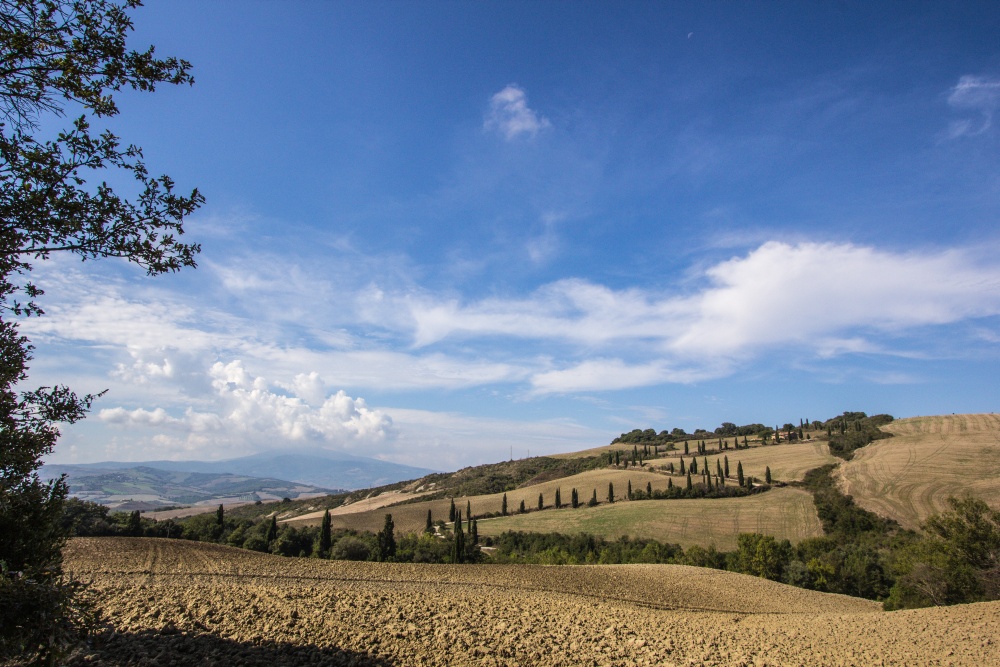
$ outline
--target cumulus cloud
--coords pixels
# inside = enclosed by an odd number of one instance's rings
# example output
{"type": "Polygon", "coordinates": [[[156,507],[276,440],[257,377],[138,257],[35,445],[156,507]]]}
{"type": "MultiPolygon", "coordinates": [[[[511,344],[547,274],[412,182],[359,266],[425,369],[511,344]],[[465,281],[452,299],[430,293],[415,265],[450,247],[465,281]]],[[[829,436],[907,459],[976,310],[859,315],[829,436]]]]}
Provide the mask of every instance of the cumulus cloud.
{"type": "Polygon", "coordinates": [[[489,110],[484,120],[484,129],[498,131],[509,141],[521,135],[534,136],[541,130],[550,126],[550,122],[527,106],[526,92],[515,84],[511,84],[492,96],[489,110]]]}
{"type": "MultiPolygon", "coordinates": [[[[102,409],[97,417],[106,424],[122,428],[157,429],[161,443],[170,443],[174,450],[191,451],[210,443],[215,453],[221,450],[246,448],[257,449],[309,444],[349,448],[353,446],[378,443],[395,437],[396,433],[391,417],[380,410],[369,408],[363,398],[352,398],[341,390],[312,406],[298,395],[289,395],[276,391],[265,378],[252,375],[239,360],[225,364],[217,361],[208,372],[216,398],[211,410],[196,411],[189,408],[180,416],[171,416],[164,408],[130,410],[120,407],[102,409]]],[[[313,398],[321,381],[314,373],[295,378],[299,388],[313,398]]]]}
{"type": "Polygon", "coordinates": [[[952,108],[962,112],[972,112],[975,116],[955,120],[950,124],[949,133],[950,138],[979,135],[990,129],[994,113],[1000,108],[1000,79],[992,79],[981,76],[966,75],[961,77],[959,81],[950,91],[947,102],[952,108]]]}

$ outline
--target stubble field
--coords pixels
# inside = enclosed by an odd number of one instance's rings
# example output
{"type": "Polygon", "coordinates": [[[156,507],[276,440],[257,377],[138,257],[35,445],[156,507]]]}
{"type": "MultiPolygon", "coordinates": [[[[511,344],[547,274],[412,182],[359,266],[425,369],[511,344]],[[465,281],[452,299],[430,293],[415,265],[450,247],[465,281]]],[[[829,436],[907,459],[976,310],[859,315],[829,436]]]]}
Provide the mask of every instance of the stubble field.
{"type": "Polygon", "coordinates": [[[864,508],[898,521],[906,528],[917,528],[928,516],[948,509],[947,498],[969,493],[987,502],[991,507],[1000,508],[1000,414],[971,414],[900,419],[881,428],[895,437],[877,441],[855,452],[853,459],[842,464],[836,474],[842,490],[864,508]]]}
{"type": "Polygon", "coordinates": [[[985,665],[1000,642],[1000,602],[886,614],[869,601],[802,590],[742,575],[682,566],[449,566],[359,563],[289,559],[199,543],[121,538],[73,539],[66,551],[66,569],[91,580],[101,608],[116,630],[70,664],[79,665],[453,665],[985,665]]]}

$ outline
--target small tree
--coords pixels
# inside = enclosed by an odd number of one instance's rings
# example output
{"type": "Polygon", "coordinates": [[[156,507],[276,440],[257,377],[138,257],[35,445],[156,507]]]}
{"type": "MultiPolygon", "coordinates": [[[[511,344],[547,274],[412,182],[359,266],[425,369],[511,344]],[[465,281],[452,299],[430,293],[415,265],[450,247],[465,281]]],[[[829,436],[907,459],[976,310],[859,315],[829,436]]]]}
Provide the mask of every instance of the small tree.
{"type": "Polygon", "coordinates": [[[609,482],[608,491],[608,502],[610,503],[614,503],[614,491],[613,482],[609,482]]]}
{"type": "Polygon", "coordinates": [[[723,475],[725,477],[729,477],[730,473],[729,467],[728,456],[724,456],[723,475]]]}
{"type": "MultiPolygon", "coordinates": [[[[383,528],[377,535],[378,553],[378,561],[385,562],[392,560],[395,556],[396,552],[396,543],[394,535],[394,523],[391,514],[386,513],[383,528]]],[[[457,522],[456,520],[457,531],[461,533],[461,523],[460,514],[457,522]]]]}
{"type": "Polygon", "coordinates": [[[684,454],[687,455],[689,454],[689,445],[688,441],[685,441],[684,444],[684,454]]]}
{"type": "Polygon", "coordinates": [[[460,512],[456,516],[456,520],[454,523],[454,535],[452,553],[452,563],[462,563],[465,559],[465,543],[464,534],[462,528],[461,516],[460,512]]]}
{"type": "Polygon", "coordinates": [[[556,508],[558,509],[562,507],[561,498],[561,489],[557,488],[555,492],[555,499],[554,503],[556,508]]]}
{"type": "Polygon", "coordinates": [[[592,497],[588,503],[588,507],[593,507],[598,505],[597,495],[596,492],[596,487],[593,491],[592,497]]]}
{"type": "Polygon", "coordinates": [[[745,481],[744,474],[742,466],[741,461],[738,461],[737,468],[737,475],[738,485],[742,487],[745,485],[745,481]]]}
{"type": "Polygon", "coordinates": [[[478,528],[478,520],[474,518],[471,522],[470,535],[470,540],[469,540],[472,545],[479,545],[478,528]]]}
{"type": "Polygon", "coordinates": [[[693,457],[689,466],[689,469],[691,473],[696,474],[698,473],[698,468],[697,461],[695,457],[693,457]]]}
{"type": "Polygon", "coordinates": [[[331,516],[328,508],[324,513],[322,521],[317,551],[318,557],[325,559],[329,557],[332,544],[332,535],[331,516]]]}
{"type": "Polygon", "coordinates": [[[770,485],[772,483],[772,479],[771,472],[769,467],[765,467],[765,483],[770,485]]]}
{"type": "Polygon", "coordinates": [[[679,471],[681,475],[684,475],[686,472],[684,460],[682,457],[680,460],[680,466],[679,471]]]}
{"type": "Polygon", "coordinates": [[[502,499],[501,510],[501,514],[505,517],[508,513],[507,495],[508,494],[504,493],[502,499]]]}
{"type": "Polygon", "coordinates": [[[449,515],[449,522],[455,522],[456,518],[456,506],[453,497],[450,502],[449,515]]]}
{"type": "Polygon", "coordinates": [[[472,517],[471,508],[471,501],[467,499],[466,515],[467,521],[471,521],[472,517]]]}
{"type": "Polygon", "coordinates": [[[265,536],[265,540],[269,546],[276,538],[277,536],[277,529],[276,514],[273,514],[268,528],[265,536]]]}
{"type": "Polygon", "coordinates": [[[686,488],[689,492],[693,488],[692,479],[690,471],[687,473],[686,480],[686,488]]]}
{"type": "Polygon", "coordinates": [[[217,526],[222,527],[224,524],[224,508],[223,504],[220,504],[216,512],[216,522],[217,526]]]}
{"type": "Polygon", "coordinates": [[[538,500],[538,504],[537,509],[540,510],[544,509],[544,505],[543,494],[539,492],[538,500]]]}
{"type": "Polygon", "coordinates": [[[668,478],[668,481],[667,486],[668,490],[673,488],[673,483],[671,478],[668,478]]]}
{"type": "Polygon", "coordinates": [[[626,496],[628,500],[632,500],[633,498],[633,492],[631,482],[632,481],[628,480],[627,489],[627,496],[626,496]]]}
{"type": "Polygon", "coordinates": [[[579,499],[578,492],[576,488],[572,488],[571,493],[571,505],[573,509],[579,508],[579,499]]]}
{"type": "Polygon", "coordinates": [[[652,489],[651,482],[647,481],[646,493],[648,498],[652,498],[652,489]]]}
{"type": "Polygon", "coordinates": [[[427,513],[425,529],[425,533],[435,533],[432,519],[432,513],[431,509],[428,509],[427,513]]]}

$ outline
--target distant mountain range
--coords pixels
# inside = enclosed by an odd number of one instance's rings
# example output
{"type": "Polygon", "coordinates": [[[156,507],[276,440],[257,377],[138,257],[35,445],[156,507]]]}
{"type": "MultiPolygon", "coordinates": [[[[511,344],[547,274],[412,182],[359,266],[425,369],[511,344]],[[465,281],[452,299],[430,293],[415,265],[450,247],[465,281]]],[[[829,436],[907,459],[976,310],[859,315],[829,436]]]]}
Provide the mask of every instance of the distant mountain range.
{"type": "Polygon", "coordinates": [[[292,451],[275,450],[239,458],[220,461],[186,461],[104,462],[88,464],[48,464],[42,467],[42,475],[49,479],[67,473],[71,495],[117,506],[130,498],[153,507],[166,504],[193,504],[213,500],[290,498],[379,486],[409,479],[417,479],[435,471],[325,450],[292,451]]]}

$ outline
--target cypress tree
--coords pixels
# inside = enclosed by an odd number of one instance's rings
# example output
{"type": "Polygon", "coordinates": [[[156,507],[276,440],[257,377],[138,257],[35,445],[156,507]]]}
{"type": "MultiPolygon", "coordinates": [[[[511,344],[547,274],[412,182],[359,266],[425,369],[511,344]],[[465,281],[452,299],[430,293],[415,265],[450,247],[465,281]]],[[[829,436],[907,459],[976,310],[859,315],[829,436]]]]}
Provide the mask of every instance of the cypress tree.
{"type": "Polygon", "coordinates": [[[479,541],[478,534],[478,520],[474,519],[471,523],[470,534],[470,541],[472,545],[478,545],[479,541]]]}
{"type": "Polygon", "coordinates": [[[520,501],[519,508],[519,513],[522,514],[526,512],[526,509],[524,500],[523,499],[520,501]]]}
{"type": "Polygon", "coordinates": [[[272,515],[271,520],[267,532],[265,536],[265,541],[269,544],[275,539],[277,535],[277,530],[276,515],[272,515]]]}
{"type": "Polygon", "coordinates": [[[740,461],[738,461],[737,470],[737,475],[738,485],[742,487],[745,485],[745,480],[742,465],[740,461]]]}
{"type": "Polygon", "coordinates": [[[750,445],[748,445],[748,440],[746,435],[744,435],[744,443],[743,441],[744,448],[746,448],[750,445]]]}
{"type": "Polygon", "coordinates": [[[712,490],[712,486],[711,475],[706,472],[705,477],[705,481],[707,489],[711,491],[712,490]]]}
{"type": "Polygon", "coordinates": [[[685,441],[684,444],[684,454],[687,455],[689,454],[689,445],[688,441],[685,441]]]}
{"type": "Polygon", "coordinates": [[[467,530],[471,533],[472,524],[473,518],[470,510],[469,512],[468,510],[466,519],[467,525],[467,530]]]}
{"type": "Polygon", "coordinates": [[[538,509],[540,510],[544,509],[543,493],[539,493],[538,500],[538,509]]]}
{"type": "Polygon", "coordinates": [[[579,508],[579,502],[578,491],[574,486],[571,491],[571,504],[574,509],[579,508]]]}
{"type": "Polygon", "coordinates": [[[765,472],[765,483],[767,484],[771,484],[772,482],[771,472],[769,467],[766,467],[765,472]]]}
{"type": "Polygon", "coordinates": [[[681,458],[680,461],[680,469],[679,471],[681,475],[685,474],[686,470],[685,469],[685,464],[683,458],[681,458]]]}
{"type": "Polygon", "coordinates": [[[332,543],[331,516],[328,508],[324,514],[321,525],[318,549],[318,556],[324,559],[328,558],[332,543]]]}
{"type": "Polygon", "coordinates": [[[689,466],[689,469],[691,473],[696,474],[698,473],[698,469],[697,462],[695,457],[693,457],[691,462],[689,466]]]}
{"type": "Polygon", "coordinates": [[[637,460],[638,460],[639,456],[637,448],[634,444],[632,458],[633,463],[637,460]]]}
{"type": "Polygon", "coordinates": [[[633,499],[633,494],[632,487],[630,479],[628,482],[627,489],[627,497],[628,501],[633,499]]]}
{"type": "Polygon", "coordinates": [[[703,458],[703,467],[702,469],[705,474],[710,474],[710,471],[707,460],[707,456],[706,456],[704,457],[703,458]]]}
{"type": "Polygon", "coordinates": [[[465,556],[465,545],[464,534],[462,530],[461,514],[459,512],[456,516],[453,546],[452,551],[452,559],[454,563],[460,563],[464,562],[465,556]]]}
{"type": "Polygon", "coordinates": [[[728,477],[730,473],[729,471],[729,467],[728,456],[724,456],[724,460],[723,475],[724,477],[728,477]]]}
{"type": "Polygon", "coordinates": [[[216,523],[219,527],[224,525],[224,508],[223,504],[220,504],[216,512],[216,523]]]}
{"type": "Polygon", "coordinates": [[[652,489],[651,482],[647,480],[647,487],[646,489],[647,497],[651,499],[652,497],[652,489]]]}
{"type": "Polygon", "coordinates": [[[613,483],[609,481],[608,492],[608,502],[613,504],[614,500],[614,490],[613,483]]]}
{"type": "Polygon", "coordinates": [[[667,487],[668,489],[672,489],[673,487],[673,483],[671,478],[668,478],[668,483],[667,487]]]}
{"type": "Polygon", "coordinates": [[[687,474],[686,483],[686,487],[689,491],[693,488],[691,474],[689,471],[687,474]]]}
{"type": "Polygon", "coordinates": [[[471,501],[467,499],[466,515],[467,521],[471,521],[472,517],[471,508],[471,501]]]}
{"type": "MultiPolygon", "coordinates": [[[[385,563],[395,557],[396,551],[396,543],[394,535],[394,523],[391,514],[387,513],[385,516],[384,526],[377,536],[378,552],[378,560],[385,563]]],[[[456,523],[457,531],[461,532],[461,515],[458,513],[456,523]]]]}
{"type": "Polygon", "coordinates": [[[593,493],[592,497],[588,503],[588,506],[593,507],[598,505],[598,502],[596,492],[596,487],[593,491],[593,493]]]}
{"type": "Polygon", "coordinates": [[[558,509],[562,507],[561,498],[561,488],[557,488],[555,492],[555,507],[558,509]]]}
{"type": "Polygon", "coordinates": [[[428,508],[426,521],[425,532],[430,533],[434,533],[434,530],[432,518],[432,512],[428,508]]]}
{"type": "Polygon", "coordinates": [[[507,500],[507,495],[508,494],[504,493],[502,499],[501,510],[501,514],[505,517],[508,513],[507,500]]]}
{"type": "Polygon", "coordinates": [[[722,472],[722,467],[720,462],[717,458],[716,461],[716,476],[718,477],[722,477],[723,471],[722,472]]]}
{"type": "Polygon", "coordinates": [[[449,522],[455,522],[456,518],[456,509],[455,505],[454,498],[452,498],[450,503],[449,516],[449,522]]]}

